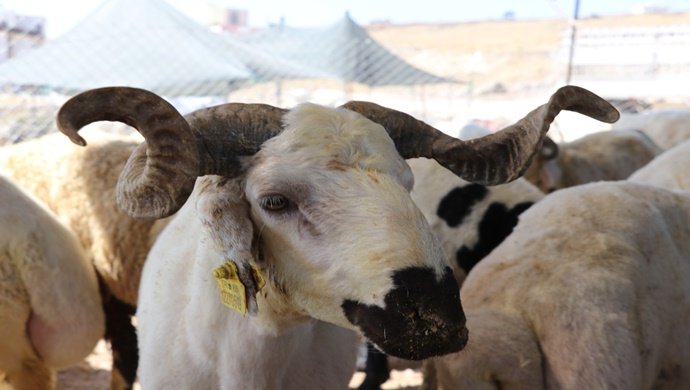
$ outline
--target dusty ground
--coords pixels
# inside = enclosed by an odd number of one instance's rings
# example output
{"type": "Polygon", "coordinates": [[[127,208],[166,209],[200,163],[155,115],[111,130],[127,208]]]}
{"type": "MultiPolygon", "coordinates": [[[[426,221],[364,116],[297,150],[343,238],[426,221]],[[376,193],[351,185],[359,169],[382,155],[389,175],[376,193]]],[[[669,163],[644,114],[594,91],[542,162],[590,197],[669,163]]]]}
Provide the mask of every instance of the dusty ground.
{"type": "MultiPolygon", "coordinates": [[[[422,69],[459,80],[473,80],[479,89],[488,87],[496,83],[508,85],[525,85],[563,78],[565,69],[561,63],[554,58],[553,53],[558,51],[562,38],[568,39],[572,24],[566,20],[532,20],[528,21],[502,21],[436,25],[370,26],[368,30],[372,37],[394,52],[422,69]]],[[[577,29],[599,27],[640,27],[690,24],[690,13],[615,16],[580,19],[577,23],[577,29]]]]}
{"type": "Polygon", "coordinates": [[[105,390],[109,389],[110,377],[110,370],[112,363],[112,357],[108,346],[104,341],[100,341],[91,355],[80,364],[76,366],[62,371],[58,373],[58,390],[105,390]]]}
{"type": "MultiPolygon", "coordinates": [[[[110,370],[112,362],[109,348],[105,342],[101,341],[96,347],[93,353],[79,365],[62,371],[58,373],[58,390],[109,390],[110,370]]],[[[414,390],[418,389],[422,382],[422,377],[418,370],[410,369],[401,369],[391,371],[391,378],[381,388],[388,389],[414,390]]],[[[364,375],[361,371],[354,374],[349,387],[355,389],[363,381],[364,375]]],[[[140,386],[136,385],[134,390],[140,390],[140,386]]]]}

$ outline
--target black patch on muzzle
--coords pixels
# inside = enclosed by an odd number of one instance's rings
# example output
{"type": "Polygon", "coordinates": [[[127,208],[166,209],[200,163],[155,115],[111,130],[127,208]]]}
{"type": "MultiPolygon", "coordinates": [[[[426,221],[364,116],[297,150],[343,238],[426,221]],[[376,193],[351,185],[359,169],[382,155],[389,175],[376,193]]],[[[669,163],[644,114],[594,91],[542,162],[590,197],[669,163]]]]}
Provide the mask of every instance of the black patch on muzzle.
{"type": "Polygon", "coordinates": [[[459,351],[464,347],[467,341],[467,330],[465,326],[465,317],[461,306],[458,287],[451,269],[447,266],[441,280],[437,281],[434,271],[430,268],[413,267],[401,270],[393,274],[394,287],[384,298],[385,308],[373,305],[367,305],[351,300],[345,300],[341,306],[347,319],[361,330],[365,336],[385,352],[390,355],[409,360],[418,360],[459,351]]]}

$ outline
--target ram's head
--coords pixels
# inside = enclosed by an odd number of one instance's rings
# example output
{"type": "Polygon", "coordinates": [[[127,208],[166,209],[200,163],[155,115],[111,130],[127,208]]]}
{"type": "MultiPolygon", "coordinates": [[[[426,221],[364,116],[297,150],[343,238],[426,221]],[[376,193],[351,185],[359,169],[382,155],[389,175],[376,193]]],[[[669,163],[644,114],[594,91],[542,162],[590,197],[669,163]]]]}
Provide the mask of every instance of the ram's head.
{"type": "Polygon", "coordinates": [[[260,104],[227,104],[197,111],[184,117],[164,100],[148,91],[130,88],[115,87],[90,90],[69,100],[58,113],[58,127],[76,143],[86,145],[76,130],[89,123],[102,120],[122,121],[134,127],[147,139],[131,156],[118,184],[118,204],[133,217],[159,218],[176,213],[194,190],[197,177],[205,176],[197,184],[197,211],[213,242],[237,258],[240,279],[247,285],[249,313],[262,313],[265,294],[277,294],[290,309],[282,312],[287,316],[309,316],[359,331],[388,354],[412,360],[459,351],[468,339],[457,284],[445,262],[443,251],[409,194],[414,179],[404,159],[416,157],[433,158],[465,180],[493,185],[518,178],[540,145],[550,123],[561,109],[574,110],[604,121],[615,121],[617,113],[606,101],[578,87],[563,87],[545,104],[514,125],[498,133],[466,142],[455,139],[408,115],[370,103],[354,101],[335,109],[305,103],[290,111],[260,104]],[[262,270],[270,287],[259,295],[251,267],[262,270]]]}
{"type": "Polygon", "coordinates": [[[562,175],[561,168],[558,157],[559,153],[559,148],[557,143],[547,136],[543,139],[543,144],[538,153],[535,154],[532,162],[524,174],[525,179],[537,186],[542,192],[547,193],[553,192],[562,186],[562,175]]]}

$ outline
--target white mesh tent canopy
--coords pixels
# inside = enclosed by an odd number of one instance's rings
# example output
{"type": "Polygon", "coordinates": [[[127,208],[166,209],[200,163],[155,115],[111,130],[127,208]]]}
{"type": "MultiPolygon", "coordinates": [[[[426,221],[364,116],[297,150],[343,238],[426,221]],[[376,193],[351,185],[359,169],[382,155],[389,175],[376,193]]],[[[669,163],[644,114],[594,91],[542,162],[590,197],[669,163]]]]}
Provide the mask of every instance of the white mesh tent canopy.
{"type": "Polygon", "coordinates": [[[329,78],[372,86],[401,85],[414,85],[457,82],[454,80],[434,75],[417,68],[392,53],[369,36],[365,29],[355,23],[349,15],[345,14],[341,20],[329,26],[321,28],[293,28],[285,26],[278,26],[268,29],[242,34],[238,34],[238,38],[256,48],[276,54],[292,62],[298,63],[308,68],[315,68],[325,73],[329,78]]]}
{"type": "Polygon", "coordinates": [[[25,53],[0,65],[0,84],[16,86],[29,86],[45,88],[69,94],[91,88],[109,85],[124,85],[145,88],[166,96],[204,96],[227,93],[237,83],[243,81],[259,82],[293,78],[313,78],[323,76],[319,72],[254,49],[243,43],[213,32],[184,15],[162,0],[106,0],[89,16],[67,33],[34,50],[25,53]]]}
{"type": "MultiPolygon", "coordinates": [[[[54,114],[67,97],[83,90],[104,86],[123,85],[144,88],[177,101],[193,101],[190,97],[214,97],[213,102],[221,102],[228,98],[228,94],[239,89],[250,90],[252,86],[270,81],[262,91],[272,88],[279,101],[284,86],[279,81],[289,79],[338,80],[348,83],[359,83],[372,87],[393,85],[408,86],[455,82],[415,68],[377,43],[347,15],[339,22],[323,28],[297,29],[284,27],[259,30],[253,33],[229,35],[217,34],[183,14],[163,0],[105,0],[88,16],[68,32],[38,47],[0,64],[0,144],[17,142],[55,131],[54,114]]],[[[177,106],[184,111],[198,107],[193,103],[186,107],[177,106]]],[[[318,88],[318,84],[309,84],[309,89],[318,88]]]]}

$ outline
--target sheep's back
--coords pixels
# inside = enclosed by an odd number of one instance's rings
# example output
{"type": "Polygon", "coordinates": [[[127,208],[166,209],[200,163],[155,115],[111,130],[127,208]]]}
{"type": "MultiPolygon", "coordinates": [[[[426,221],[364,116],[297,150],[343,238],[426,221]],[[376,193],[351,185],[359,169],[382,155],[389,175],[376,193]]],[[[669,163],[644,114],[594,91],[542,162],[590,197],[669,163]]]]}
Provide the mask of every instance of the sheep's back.
{"type": "Polygon", "coordinates": [[[612,129],[637,129],[642,131],[646,134],[658,145],[664,149],[669,149],[677,145],[690,138],[690,111],[686,110],[658,110],[634,114],[623,114],[618,122],[612,125],[612,129]]]}
{"type": "MultiPolygon", "coordinates": [[[[594,347],[589,337],[603,331],[602,323],[608,328],[640,334],[640,345],[650,352],[641,356],[643,375],[647,383],[655,379],[658,367],[669,362],[685,364],[690,356],[687,341],[690,337],[685,325],[690,321],[690,286],[686,282],[690,277],[690,195],[628,182],[588,184],[555,192],[524,213],[514,232],[470,273],[462,288],[461,295],[464,309],[493,307],[515,313],[526,319],[539,339],[545,356],[553,362],[570,360],[562,351],[586,351],[594,347]]],[[[611,356],[625,355],[624,351],[610,350],[611,356]]],[[[680,371],[687,371],[690,367],[681,367],[680,371]]]]}
{"type": "Polygon", "coordinates": [[[659,186],[665,188],[683,190],[690,190],[690,176],[687,171],[690,166],[690,140],[687,140],[661,154],[648,164],[638,170],[629,177],[629,181],[659,186]]]}
{"type": "Polygon", "coordinates": [[[605,131],[591,134],[580,139],[561,145],[558,157],[562,172],[562,188],[602,180],[623,180],[663,152],[661,148],[642,132],[630,130],[632,131],[605,131]]]}

